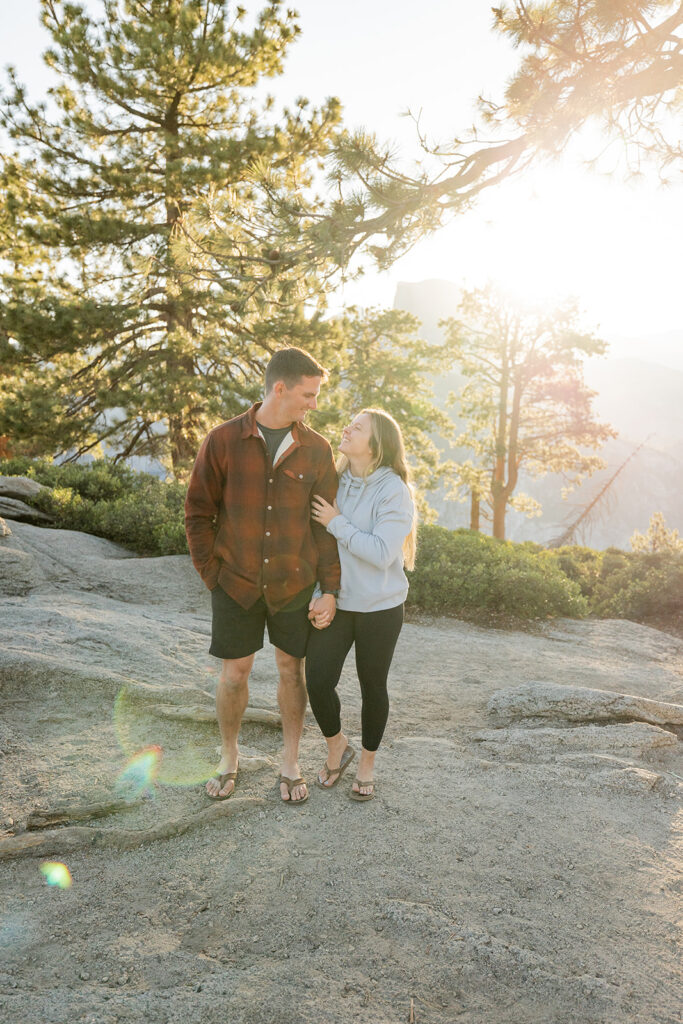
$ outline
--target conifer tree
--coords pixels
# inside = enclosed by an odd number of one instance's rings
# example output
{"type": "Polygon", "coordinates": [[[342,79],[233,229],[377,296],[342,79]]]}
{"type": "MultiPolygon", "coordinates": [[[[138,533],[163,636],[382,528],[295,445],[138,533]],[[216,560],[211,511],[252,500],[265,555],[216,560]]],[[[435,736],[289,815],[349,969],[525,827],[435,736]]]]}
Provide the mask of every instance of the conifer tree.
{"type": "Polygon", "coordinates": [[[332,252],[341,266],[364,246],[372,252],[381,270],[452,215],[468,210],[482,192],[527,169],[538,160],[558,155],[587,124],[601,129],[591,157],[596,161],[611,142],[623,160],[613,162],[627,174],[641,174],[648,169],[666,182],[680,179],[682,151],[680,128],[683,105],[683,7],[679,0],[512,0],[493,7],[493,29],[511,42],[519,54],[519,63],[499,100],[479,97],[480,117],[472,129],[453,124],[451,136],[435,144],[420,136],[419,164],[412,166],[397,158],[393,148],[366,131],[342,134],[335,149],[333,176],[339,195],[324,215],[315,216],[307,237],[307,252],[324,256],[332,252]]]}
{"type": "Polygon", "coordinates": [[[631,547],[634,552],[645,554],[652,554],[678,552],[683,553],[683,541],[677,529],[668,529],[662,512],[655,512],[651,517],[646,534],[636,530],[630,538],[631,547]]]}
{"type": "Polygon", "coordinates": [[[451,350],[453,360],[467,379],[457,399],[458,414],[466,426],[454,444],[470,449],[474,457],[465,461],[455,475],[456,492],[464,490],[472,496],[472,526],[477,529],[480,509],[488,510],[494,538],[505,538],[505,519],[508,505],[534,515],[541,511],[537,501],[516,491],[522,469],[535,478],[550,472],[563,474],[571,485],[605,465],[603,461],[586,450],[599,448],[614,432],[611,427],[596,420],[591,407],[593,395],[583,381],[582,358],[606,351],[604,342],[577,329],[577,307],[572,299],[552,310],[524,309],[489,287],[465,292],[460,305],[460,317],[445,320],[446,344],[451,350]]]}
{"type": "Polygon", "coordinates": [[[280,262],[264,169],[283,195],[305,192],[340,123],[340,103],[329,99],[321,109],[309,109],[305,99],[276,117],[269,97],[257,104],[254,88],[282,71],[284,55],[299,31],[294,15],[275,0],[267,0],[252,29],[242,28],[246,12],[221,0],[103,0],[100,18],[93,18],[78,4],[41,0],[43,22],[53,40],[44,58],[58,77],[47,103],[32,106],[14,71],[3,102],[1,123],[15,145],[2,164],[2,231],[7,243],[0,293],[0,332],[7,370],[0,378],[0,431],[35,453],[83,455],[104,440],[118,457],[141,454],[162,458],[180,475],[187,468],[207,427],[239,411],[260,393],[263,366],[272,349],[296,343],[324,358],[329,329],[319,314],[324,304],[320,279],[305,262],[280,262]],[[191,252],[181,242],[191,204],[222,194],[222,272],[206,275],[200,245],[191,252]]]}
{"type": "Polygon", "coordinates": [[[329,383],[325,390],[325,400],[312,420],[336,448],[343,426],[364,408],[380,408],[394,417],[401,427],[415,482],[420,493],[435,489],[449,467],[442,459],[433,437],[446,438],[454,432],[449,416],[435,405],[430,377],[442,370],[450,356],[444,346],[432,344],[419,337],[420,320],[404,310],[350,307],[334,324],[336,333],[335,360],[329,383]]]}

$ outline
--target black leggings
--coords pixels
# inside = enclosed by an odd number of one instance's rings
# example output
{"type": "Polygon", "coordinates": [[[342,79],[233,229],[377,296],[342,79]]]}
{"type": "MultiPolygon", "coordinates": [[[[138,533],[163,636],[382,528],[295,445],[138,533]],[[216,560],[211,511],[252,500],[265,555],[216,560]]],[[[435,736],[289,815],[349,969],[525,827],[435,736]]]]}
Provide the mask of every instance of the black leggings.
{"type": "Polygon", "coordinates": [[[346,657],[351,647],[355,643],[356,666],[362,694],[362,745],[366,750],[377,751],[388,719],[389,705],[387,678],[397,640],[403,623],[403,604],[393,608],[372,612],[353,612],[338,610],[330,626],[323,630],[311,630],[306,653],[306,680],[311,707],[324,736],[329,738],[341,732],[340,702],[336,689],[346,657]]]}

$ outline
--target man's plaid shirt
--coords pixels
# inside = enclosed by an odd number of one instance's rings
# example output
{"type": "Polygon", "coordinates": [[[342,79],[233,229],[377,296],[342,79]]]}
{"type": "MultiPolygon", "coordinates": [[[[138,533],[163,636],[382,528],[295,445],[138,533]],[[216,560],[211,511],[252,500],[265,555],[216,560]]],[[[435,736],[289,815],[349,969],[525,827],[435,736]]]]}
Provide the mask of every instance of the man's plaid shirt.
{"type": "Polygon", "coordinates": [[[206,437],[198,453],[191,476],[185,504],[186,533],[192,561],[209,590],[218,585],[244,608],[250,608],[262,595],[271,611],[278,611],[299,593],[318,579],[324,591],[337,591],[340,584],[340,567],[336,541],[321,524],[311,522],[311,499],[315,493],[332,503],[336,495],[338,480],[330,445],[323,437],[300,422],[292,425],[293,442],[273,467],[256,422],[260,402],[243,414],[216,427],[206,437]]]}

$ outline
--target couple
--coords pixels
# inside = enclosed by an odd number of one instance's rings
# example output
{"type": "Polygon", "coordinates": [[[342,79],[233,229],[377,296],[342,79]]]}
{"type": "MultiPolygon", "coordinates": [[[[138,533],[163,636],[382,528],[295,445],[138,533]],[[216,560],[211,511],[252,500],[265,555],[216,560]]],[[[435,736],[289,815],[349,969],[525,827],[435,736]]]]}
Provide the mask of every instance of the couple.
{"type": "Polygon", "coordinates": [[[308,411],[314,409],[327,371],[302,349],[288,348],[275,352],[266,369],[264,401],[211,431],[199,450],[189,484],[185,510],[186,531],[192,561],[212,595],[212,654],[223,661],[215,700],[222,741],[220,764],[205,789],[211,799],[226,799],[233,794],[238,771],[238,732],[248,699],[248,681],[256,650],[262,649],[265,625],[275,650],[284,745],[280,779],[281,801],[297,805],[308,799],[308,787],[299,770],[298,753],[308,693],[311,707],[328,744],[328,757],[316,780],[321,788],[333,788],[356,755],[341,729],[340,704],[336,689],[345,659],[353,643],[362,695],[362,750],[350,797],[363,802],[374,796],[374,762],[388,716],[387,676],[403,619],[403,604],[408,588],[402,565],[412,566],[415,544],[415,517],[400,429],[389,415],[375,410],[363,410],[343,432],[338,470],[328,441],[302,423],[308,411]]]}

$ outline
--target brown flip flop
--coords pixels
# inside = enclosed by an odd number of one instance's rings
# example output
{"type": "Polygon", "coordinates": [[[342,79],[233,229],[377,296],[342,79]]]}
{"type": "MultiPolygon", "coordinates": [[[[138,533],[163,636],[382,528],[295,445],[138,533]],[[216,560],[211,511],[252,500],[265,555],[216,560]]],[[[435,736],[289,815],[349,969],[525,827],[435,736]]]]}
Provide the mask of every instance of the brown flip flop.
{"type": "Polygon", "coordinates": [[[284,783],[287,787],[290,798],[289,800],[284,800],[281,795],[280,799],[282,803],[287,804],[296,805],[304,803],[309,797],[308,790],[305,796],[297,800],[292,799],[292,790],[297,787],[303,785],[308,785],[303,778],[291,779],[280,774],[279,779],[279,783],[284,783]]]}
{"type": "MultiPolygon", "coordinates": [[[[236,780],[238,772],[237,770],[230,773],[218,773],[211,777],[219,782],[219,791],[224,788],[227,781],[232,780],[236,780]]],[[[229,794],[222,796],[217,795],[213,796],[205,790],[206,796],[210,799],[216,801],[226,800],[233,796],[235,789],[234,785],[229,794]]]]}
{"type": "Polygon", "coordinates": [[[352,789],[349,794],[351,799],[360,802],[365,802],[374,798],[375,794],[375,785],[374,780],[364,781],[357,778],[353,781],[360,787],[367,787],[372,786],[372,792],[368,794],[362,794],[352,789]]]}
{"type": "Polygon", "coordinates": [[[340,766],[335,769],[330,769],[329,765],[325,762],[324,769],[327,773],[328,780],[334,775],[338,776],[329,785],[321,783],[316,776],[315,785],[324,790],[328,790],[334,787],[338,783],[344,772],[355,756],[355,750],[348,744],[341,758],[340,766]]]}

